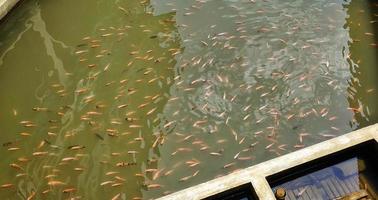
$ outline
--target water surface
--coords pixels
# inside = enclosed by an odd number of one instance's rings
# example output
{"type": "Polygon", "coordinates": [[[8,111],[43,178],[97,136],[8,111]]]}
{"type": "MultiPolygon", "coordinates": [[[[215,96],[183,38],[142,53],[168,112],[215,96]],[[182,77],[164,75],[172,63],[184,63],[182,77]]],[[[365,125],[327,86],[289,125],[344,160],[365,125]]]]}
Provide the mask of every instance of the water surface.
{"type": "Polygon", "coordinates": [[[311,145],[377,122],[377,62],[376,39],[377,4],[373,1],[307,0],[278,1],[220,0],[185,1],[167,0],[138,1],[134,0],[54,0],[36,0],[23,3],[0,23],[0,138],[1,146],[0,199],[25,199],[32,197],[39,199],[146,199],[155,198],[311,145]]]}

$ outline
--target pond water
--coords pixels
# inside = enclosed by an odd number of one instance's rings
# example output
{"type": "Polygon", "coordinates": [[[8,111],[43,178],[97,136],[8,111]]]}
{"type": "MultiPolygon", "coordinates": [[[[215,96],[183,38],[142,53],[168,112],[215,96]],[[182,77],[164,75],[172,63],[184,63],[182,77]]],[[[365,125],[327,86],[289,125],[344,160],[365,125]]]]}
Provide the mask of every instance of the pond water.
{"type": "Polygon", "coordinates": [[[0,199],[153,199],[200,183],[378,122],[377,94],[378,80],[376,35],[378,19],[378,3],[374,1],[348,0],[206,0],[36,0],[25,1],[10,13],[0,24],[0,156],[0,199]]]}

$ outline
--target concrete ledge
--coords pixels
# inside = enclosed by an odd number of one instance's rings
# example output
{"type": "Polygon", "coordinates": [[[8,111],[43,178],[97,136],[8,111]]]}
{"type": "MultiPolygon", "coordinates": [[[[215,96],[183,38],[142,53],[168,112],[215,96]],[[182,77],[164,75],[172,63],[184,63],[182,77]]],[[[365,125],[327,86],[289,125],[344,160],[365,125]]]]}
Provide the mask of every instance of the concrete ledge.
{"type": "Polygon", "coordinates": [[[0,0],[0,21],[15,5],[21,0],[0,0]]]}
{"type": "Polygon", "coordinates": [[[311,146],[270,160],[244,169],[230,174],[177,192],[160,198],[159,200],[175,200],[179,199],[192,200],[199,200],[239,186],[248,183],[252,183],[254,189],[259,199],[275,200],[274,195],[266,179],[269,176],[286,170],[291,168],[325,156],[362,143],[371,140],[376,140],[378,143],[378,123],[349,133],[311,146]]]}

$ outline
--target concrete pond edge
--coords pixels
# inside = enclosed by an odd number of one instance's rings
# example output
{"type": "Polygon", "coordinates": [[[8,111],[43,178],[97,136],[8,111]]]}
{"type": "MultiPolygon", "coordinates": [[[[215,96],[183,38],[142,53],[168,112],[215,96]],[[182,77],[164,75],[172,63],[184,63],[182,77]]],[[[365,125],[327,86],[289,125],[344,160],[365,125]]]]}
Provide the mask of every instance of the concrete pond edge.
{"type": "Polygon", "coordinates": [[[267,177],[281,172],[291,168],[314,160],[329,155],[371,140],[378,142],[378,123],[337,137],[305,148],[261,163],[252,166],[230,174],[209,181],[204,183],[187,188],[160,198],[157,200],[177,200],[181,199],[190,200],[200,200],[211,196],[245,184],[251,183],[254,190],[259,200],[275,200],[275,198],[271,188],[267,180],[267,177]]]}
{"type": "Polygon", "coordinates": [[[4,18],[9,12],[20,0],[0,0],[0,20],[4,18]]]}

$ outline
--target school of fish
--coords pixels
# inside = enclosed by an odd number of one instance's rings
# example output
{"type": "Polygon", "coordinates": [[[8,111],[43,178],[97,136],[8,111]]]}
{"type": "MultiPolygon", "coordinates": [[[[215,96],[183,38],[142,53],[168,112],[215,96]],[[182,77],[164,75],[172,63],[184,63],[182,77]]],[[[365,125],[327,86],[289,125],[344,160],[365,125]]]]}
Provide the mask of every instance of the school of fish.
{"type": "MultiPolygon", "coordinates": [[[[154,199],[197,184],[346,133],[359,127],[358,117],[367,119],[376,112],[355,98],[358,82],[349,71],[360,62],[353,59],[353,54],[349,49],[350,43],[376,37],[370,32],[363,32],[363,38],[351,38],[349,31],[345,26],[348,19],[347,6],[349,2],[316,0],[312,1],[244,0],[126,0],[112,2],[114,11],[123,17],[118,25],[99,26],[94,33],[87,33],[70,51],[76,62],[75,66],[46,82],[42,88],[44,95],[39,104],[29,109],[32,117],[23,118],[23,110],[13,109],[13,114],[24,119],[15,124],[20,131],[13,134],[12,140],[2,141],[2,152],[6,152],[1,163],[6,166],[0,174],[0,196],[12,199],[154,199]],[[12,174],[13,179],[4,179],[2,173],[12,174]]],[[[375,87],[368,87],[362,89],[365,95],[376,95],[375,87]]],[[[371,43],[363,48],[376,48],[376,43],[371,43]]],[[[370,24],[375,24],[378,17],[376,13],[370,24]]]]}

